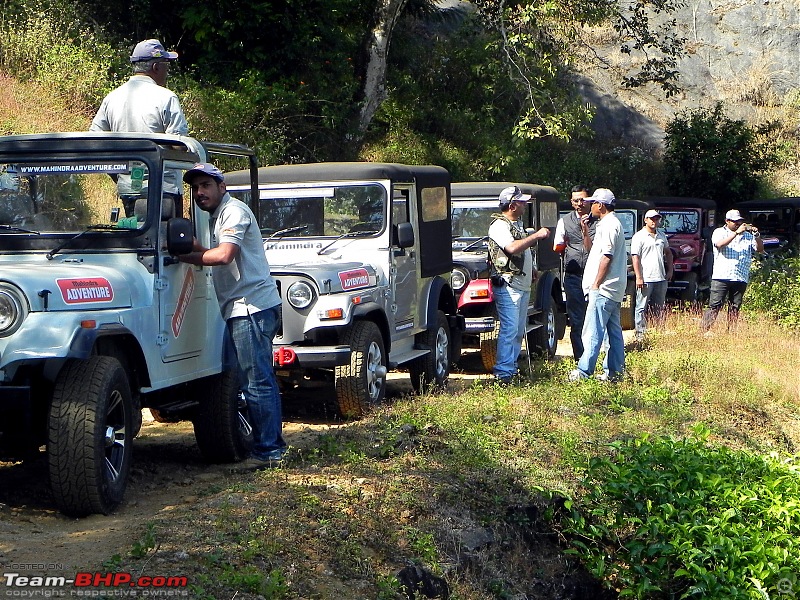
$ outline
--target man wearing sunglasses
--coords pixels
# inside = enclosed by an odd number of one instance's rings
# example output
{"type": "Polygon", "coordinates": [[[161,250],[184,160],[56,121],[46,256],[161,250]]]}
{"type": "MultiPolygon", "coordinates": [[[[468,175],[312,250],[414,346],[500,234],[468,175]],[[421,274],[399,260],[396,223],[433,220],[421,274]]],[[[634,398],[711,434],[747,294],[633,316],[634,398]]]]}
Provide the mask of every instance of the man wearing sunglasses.
{"type": "Polygon", "coordinates": [[[708,332],[715,321],[719,312],[724,304],[728,302],[728,331],[735,329],[744,294],[748,284],[753,252],[764,252],[763,241],[757,228],[746,223],[739,211],[735,209],[728,211],[725,216],[725,224],[714,231],[712,235],[713,253],[713,267],[708,310],[703,315],[701,327],[704,332],[708,332]]]}

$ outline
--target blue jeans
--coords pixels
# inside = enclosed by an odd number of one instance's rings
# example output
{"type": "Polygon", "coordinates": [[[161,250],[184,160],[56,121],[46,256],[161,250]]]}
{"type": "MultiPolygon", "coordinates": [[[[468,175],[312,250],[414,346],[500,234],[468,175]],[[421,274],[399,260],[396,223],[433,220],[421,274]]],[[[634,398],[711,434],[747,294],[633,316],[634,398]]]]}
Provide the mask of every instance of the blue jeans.
{"type": "Polygon", "coordinates": [[[564,277],[563,285],[566,296],[566,309],[570,324],[570,339],[575,360],[578,361],[583,353],[582,332],[587,308],[587,304],[582,287],[582,275],[566,273],[564,277]]]}
{"type": "Polygon", "coordinates": [[[523,337],[526,333],[527,319],[527,310],[529,302],[530,291],[522,292],[507,285],[502,286],[493,286],[494,301],[500,325],[497,343],[496,363],[493,370],[495,377],[502,379],[510,378],[518,372],[517,362],[520,352],[523,337]]]}
{"type": "Polygon", "coordinates": [[[607,334],[609,347],[604,365],[610,378],[617,378],[622,376],[624,372],[624,343],[620,319],[621,302],[616,302],[602,295],[596,290],[590,290],[586,318],[584,324],[582,339],[585,351],[578,363],[577,367],[585,376],[590,377],[594,374],[597,362],[604,340],[607,334]]]}
{"type": "Polygon", "coordinates": [[[662,320],[664,312],[665,302],[668,285],[667,280],[655,282],[647,282],[643,289],[637,289],[635,311],[635,330],[637,334],[642,334],[646,331],[647,325],[647,316],[652,316],[654,321],[658,321],[662,320]]]}
{"type": "Polygon", "coordinates": [[[282,437],[282,416],[281,399],[277,380],[272,367],[273,359],[272,340],[280,326],[281,318],[280,305],[243,317],[233,317],[227,320],[227,327],[239,366],[240,378],[254,435],[253,456],[263,460],[280,458],[285,450],[286,444],[282,437]]]}

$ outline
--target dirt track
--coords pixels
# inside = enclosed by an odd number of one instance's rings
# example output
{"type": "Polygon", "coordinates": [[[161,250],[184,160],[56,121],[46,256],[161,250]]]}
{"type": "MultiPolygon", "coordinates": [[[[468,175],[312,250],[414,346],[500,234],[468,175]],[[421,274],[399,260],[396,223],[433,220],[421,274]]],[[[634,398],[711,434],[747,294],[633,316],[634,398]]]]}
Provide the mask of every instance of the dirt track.
{"type": "MultiPolygon", "coordinates": [[[[107,516],[96,515],[81,519],[67,518],[54,509],[50,494],[44,457],[23,463],[0,463],[0,583],[4,582],[3,573],[36,574],[71,577],[81,569],[98,570],[116,554],[123,554],[146,533],[148,521],[180,506],[196,502],[200,494],[216,483],[223,486],[234,477],[225,465],[209,465],[202,460],[195,442],[191,423],[166,424],[154,422],[145,409],[145,423],[135,443],[134,461],[125,501],[114,514],[107,516]]],[[[317,436],[331,429],[347,425],[338,420],[330,402],[319,402],[318,398],[313,402],[287,400],[284,405],[284,435],[289,445],[295,445],[308,436],[317,436]]],[[[451,390],[471,385],[474,379],[490,377],[481,370],[479,356],[473,352],[451,376],[451,390]]],[[[412,390],[406,373],[391,373],[387,387],[387,397],[391,399],[407,394],[412,390]]],[[[559,345],[559,355],[570,356],[569,340],[565,338],[559,345]]]]}

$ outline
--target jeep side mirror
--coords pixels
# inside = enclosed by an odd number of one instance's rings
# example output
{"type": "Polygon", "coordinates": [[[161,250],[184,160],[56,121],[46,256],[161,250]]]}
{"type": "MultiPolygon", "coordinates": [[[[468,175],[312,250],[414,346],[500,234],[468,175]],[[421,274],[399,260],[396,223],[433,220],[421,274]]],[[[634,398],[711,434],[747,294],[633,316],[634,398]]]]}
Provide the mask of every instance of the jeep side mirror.
{"type": "Polygon", "coordinates": [[[401,223],[396,226],[396,245],[401,248],[405,248],[412,247],[415,242],[413,227],[411,223],[401,223]]]}
{"type": "Polygon", "coordinates": [[[167,223],[167,244],[168,252],[172,255],[181,255],[191,253],[193,246],[193,235],[192,224],[190,220],[185,218],[172,218],[167,223]]]}

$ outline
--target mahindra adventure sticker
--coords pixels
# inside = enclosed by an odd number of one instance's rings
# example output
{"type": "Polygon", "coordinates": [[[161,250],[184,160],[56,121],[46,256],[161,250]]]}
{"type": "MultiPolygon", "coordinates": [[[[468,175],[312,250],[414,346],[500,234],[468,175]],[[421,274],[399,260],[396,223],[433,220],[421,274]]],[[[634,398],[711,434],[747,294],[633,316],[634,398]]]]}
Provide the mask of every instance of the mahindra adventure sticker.
{"type": "Polygon", "coordinates": [[[113,300],[113,289],[109,281],[102,277],[92,277],[88,278],[62,279],[57,279],[56,282],[60,290],[63,301],[67,304],[96,303],[101,302],[109,302],[113,300]]]}
{"type": "Polygon", "coordinates": [[[370,286],[369,272],[365,269],[362,268],[338,273],[338,274],[343,291],[358,289],[370,286]]]}

